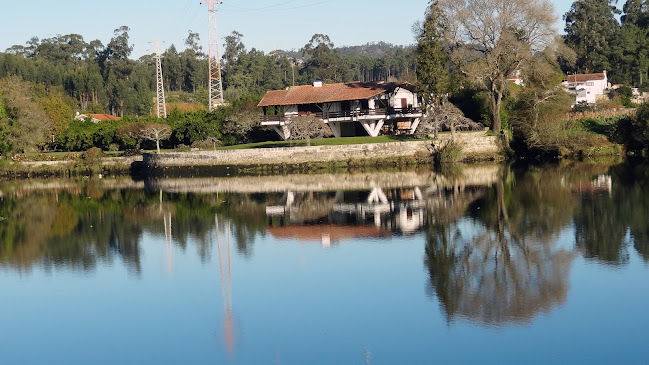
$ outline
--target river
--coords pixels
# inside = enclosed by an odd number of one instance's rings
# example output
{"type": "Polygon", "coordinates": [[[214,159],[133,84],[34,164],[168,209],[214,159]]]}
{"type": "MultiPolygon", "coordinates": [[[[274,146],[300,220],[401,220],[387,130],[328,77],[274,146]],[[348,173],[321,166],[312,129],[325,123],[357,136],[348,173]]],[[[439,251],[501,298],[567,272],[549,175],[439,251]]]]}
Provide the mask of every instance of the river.
{"type": "Polygon", "coordinates": [[[0,184],[0,364],[547,364],[552,363],[649,364],[646,330],[649,325],[649,165],[568,163],[542,166],[469,165],[449,167],[439,171],[367,172],[339,175],[306,175],[206,178],[159,178],[135,182],[131,178],[15,181],[0,184]]]}

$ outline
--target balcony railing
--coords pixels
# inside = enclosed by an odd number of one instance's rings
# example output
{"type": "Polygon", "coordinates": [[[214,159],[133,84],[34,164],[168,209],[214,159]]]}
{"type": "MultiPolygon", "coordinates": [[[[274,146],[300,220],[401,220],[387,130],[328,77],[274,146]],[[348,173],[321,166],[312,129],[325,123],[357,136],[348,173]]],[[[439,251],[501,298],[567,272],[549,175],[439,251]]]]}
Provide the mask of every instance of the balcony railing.
{"type": "Polygon", "coordinates": [[[414,108],[410,107],[408,108],[388,108],[368,109],[348,111],[344,111],[320,113],[301,112],[296,115],[268,115],[262,116],[261,122],[285,122],[293,118],[306,117],[313,117],[325,120],[343,118],[354,119],[359,117],[372,116],[377,116],[382,117],[392,115],[409,115],[422,113],[421,108],[414,108]]]}

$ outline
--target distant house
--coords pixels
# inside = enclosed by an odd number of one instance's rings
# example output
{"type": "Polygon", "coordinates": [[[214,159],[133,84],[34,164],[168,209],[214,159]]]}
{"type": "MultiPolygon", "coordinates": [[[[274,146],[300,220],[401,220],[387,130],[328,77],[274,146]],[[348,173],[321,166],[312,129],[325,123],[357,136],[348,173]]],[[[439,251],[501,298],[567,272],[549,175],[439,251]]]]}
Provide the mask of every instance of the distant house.
{"type": "Polygon", "coordinates": [[[578,74],[568,75],[567,79],[563,83],[564,88],[569,92],[576,95],[576,102],[577,104],[581,103],[594,104],[605,95],[605,91],[611,87],[611,85],[608,81],[607,72],[603,71],[602,73],[588,74],[578,74]]]}
{"type": "Polygon", "coordinates": [[[524,84],[523,79],[522,79],[520,70],[517,70],[517,71],[510,75],[507,79],[508,82],[515,84],[519,86],[524,86],[524,84]]]}
{"type": "Polygon", "coordinates": [[[104,121],[118,121],[122,119],[108,114],[79,114],[78,112],[74,119],[77,120],[83,121],[89,119],[94,123],[98,123],[104,121]]]}
{"type": "Polygon", "coordinates": [[[381,134],[415,133],[422,116],[419,97],[415,91],[415,86],[408,83],[360,82],[327,84],[317,81],[312,85],[290,87],[284,90],[268,91],[258,106],[263,108],[264,115],[260,124],[267,126],[272,126],[283,139],[290,139],[288,125],[293,118],[312,116],[327,124],[336,137],[363,136],[375,137],[381,134]]]}

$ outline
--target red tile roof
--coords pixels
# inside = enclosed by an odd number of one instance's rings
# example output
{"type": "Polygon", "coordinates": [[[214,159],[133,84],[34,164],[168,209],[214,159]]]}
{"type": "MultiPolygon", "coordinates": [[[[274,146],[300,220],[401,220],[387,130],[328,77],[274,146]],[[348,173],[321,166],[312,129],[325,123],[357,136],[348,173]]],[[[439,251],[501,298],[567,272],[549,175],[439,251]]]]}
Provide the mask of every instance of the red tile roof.
{"type": "Polygon", "coordinates": [[[335,102],[353,100],[366,100],[383,93],[388,92],[400,87],[410,90],[414,90],[415,86],[409,83],[357,82],[352,83],[324,84],[321,88],[310,85],[290,87],[286,90],[282,90],[268,91],[267,93],[258,105],[259,107],[309,104],[335,102]]]}
{"type": "Polygon", "coordinates": [[[90,114],[89,116],[94,119],[96,119],[102,121],[118,121],[122,119],[108,114],[90,114]]]}
{"type": "Polygon", "coordinates": [[[602,73],[598,73],[594,74],[582,74],[568,75],[568,83],[583,82],[600,80],[604,80],[606,78],[606,74],[602,73]]]}
{"type": "Polygon", "coordinates": [[[281,239],[295,239],[303,241],[318,241],[322,240],[323,236],[328,236],[332,242],[337,242],[344,239],[363,238],[389,237],[391,233],[387,230],[382,228],[378,228],[374,226],[349,226],[327,225],[316,225],[312,226],[296,226],[270,227],[266,229],[273,237],[281,239]]]}

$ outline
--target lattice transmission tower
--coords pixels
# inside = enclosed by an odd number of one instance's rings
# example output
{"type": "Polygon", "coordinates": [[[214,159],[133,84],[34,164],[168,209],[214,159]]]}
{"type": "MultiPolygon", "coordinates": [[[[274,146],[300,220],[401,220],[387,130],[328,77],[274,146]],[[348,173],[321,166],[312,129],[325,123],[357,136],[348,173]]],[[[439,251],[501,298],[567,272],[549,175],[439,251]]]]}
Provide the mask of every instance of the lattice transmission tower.
{"type": "Polygon", "coordinates": [[[212,111],[216,106],[224,104],[222,81],[221,74],[221,65],[219,47],[217,16],[217,6],[223,3],[219,0],[206,0],[200,3],[208,5],[209,29],[209,44],[208,48],[209,78],[209,110],[212,111]]]}
{"type": "Polygon", "coordinates": [[[156,63],[157,85],[157,118],[167,118],[166,107],[164,88],[163,75],[161,59],[162,59],[161,51],[160,46],[160,41],[156,39],[155,44],[156,57],[155,55],[156,63]]]}

